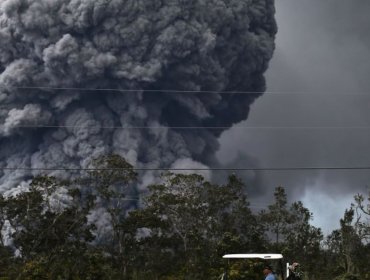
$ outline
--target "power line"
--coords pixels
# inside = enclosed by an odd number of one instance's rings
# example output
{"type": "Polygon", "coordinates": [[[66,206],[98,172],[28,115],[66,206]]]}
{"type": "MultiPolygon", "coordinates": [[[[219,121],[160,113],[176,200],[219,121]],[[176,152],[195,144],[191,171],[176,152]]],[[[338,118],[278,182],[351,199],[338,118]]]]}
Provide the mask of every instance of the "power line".
{"type": "Polygon", "coordinates": [[[10,86],[6,88],[19,89],[24,89],[57,90],[65,91],[69,90],[82,91],[107,92],[128,93],[137,93],[144,92],[153,93],[157,92],[179,94],[194,94],[199,93],[222,94],[248,94],[252,95],[259,94],[327,94],[364,95],[368,95],[369,92],[340,91],[328,91],[324,90],[318,91],[228,91],[206,90],[187,90],[165,89],[128,89],[106,88],[91,88],[69,87],[60,87],[38,86],[10,86]]]}
{"type": "Polygon", "coordinates": [[[17,167],[0,167],[0,170],[5,170],[18,171],[16,170],[25,171],[126,171],[130,170],[137,171],[291,171],[328,170],[326,171],[335,170],[370,170],[370,166],[360,166],[356,167],[283,167],[261,168],[135,168],[137,167],[129,168],[62,168],[64,167],[56,168],[47,168],[17,167]]]}
{"type": "Polygon", "coordinates": [[[29,86],[25,86],[23,87],[9,87],[16,89],[32,89],[55,90],[63,90],[63,91],[67,90],[86,91],[110,92],[133,93],[137,93],[144,92],[153,93],[157,92],[170,93],[178,93],[183,94],[190,93],[188,94],[201,93],[236,94],[260,94],[267,93],[264,91],[226,91],[204,90],[183,90],[161,89],[128,89],[106,88],[90,88],[68,87],[63,87],[29,86]]]}
{"type": "Polygon", "coordinates": [[[332,130],[339,129],[337,130],[356,129],[360,130],[363,129],[370,129],[370,126],[240,126],[236,125],[232,126],[76,126],[54,125],[18,125],[11,128],[23,128],[21,129],[30,128],[59,128],[72,129],[76,128],[85,129],[93,128],[106,129],[130,129],[134,130],[155,129],[167,129],[190,130],[204,129],[215,130],[221,130],[233,128],[238,129],[263,129],[280,130],[287,129],[302,130],[306,129],[310,130],[317,129],[328,129],[332,130]]]}

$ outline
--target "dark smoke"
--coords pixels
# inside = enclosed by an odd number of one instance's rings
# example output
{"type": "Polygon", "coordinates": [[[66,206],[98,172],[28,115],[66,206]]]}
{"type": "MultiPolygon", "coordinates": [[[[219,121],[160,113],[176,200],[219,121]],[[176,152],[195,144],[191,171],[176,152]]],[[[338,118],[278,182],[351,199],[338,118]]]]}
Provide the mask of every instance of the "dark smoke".
{"type": "MultiPolygon", "coordinates": [[[[164,89],[201,91],[265,91],[265,81],[263,75],[273,54],[276,29],[273,0],[48,0],[1,0],[0,8],[0,168],[9,167],[53,168],[60,167],[77,168],[86,167],[92,157],[111,152],[117,153],[128,159],[134,166],[159,167],[196,167],[214,163],[214,154],[218,147],[218,137],[222,131],[205,129],[191,130],[170,129],[169,126],[229,126],[246,118],[251,104],[258,95],[220,94],[213,93],[179,94],[160,91],[164,89]],[[22,89],[19,87],[40,87],[133,89],[138,91],[132,92],[39,89],[22,89]],[[128,129],[106,128],[119,126],[156,126],[160,129],[128,129]],[[38,125],[65,126],[64,128],[23,128],[38,125]],[[150,93],[142,90],[158,90],[150,93]]],[[[0,174],[0,190],[10,189],[39,171],[3,170],[0,174]]],[[[54,171],[53,175],[68,175],[64,172],[54,171]]],[[[149,172],[143,180],[151,181],[149,172]]]]}

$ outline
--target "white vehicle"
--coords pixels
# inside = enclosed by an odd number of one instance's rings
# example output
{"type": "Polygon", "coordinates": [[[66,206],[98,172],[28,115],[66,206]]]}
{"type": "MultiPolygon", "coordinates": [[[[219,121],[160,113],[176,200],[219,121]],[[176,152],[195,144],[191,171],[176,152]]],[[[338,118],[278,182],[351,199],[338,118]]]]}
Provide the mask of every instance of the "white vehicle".
{"type": "MultiPolygon", "coordinates": [[[[282,263],[283,255],[281,254],[272,253],[270,254],[227,254],[222,257],[225,259],[229,259],[227,260],[234,259],[253,259],[272,260],[280,260],[281,274],[282,279],[284,279],[283,271],[282,267],[282,263]]],[[[220,280],[226,280],[228,279],[228,275],[226,271],[221,275],[220,280]]],[[[287,267],[290,265],[288,264],[285,266],[287,267]]],[[[287,268],[287,275],[289,273],[287,268]]]]}
{"type": "Polygon", "coordinates": [[[223,256],[224,259],[240,259],[257,258],[266,260],[271,259],[281,259],[283,258],[282,254],[228,254],[223,256]]]}

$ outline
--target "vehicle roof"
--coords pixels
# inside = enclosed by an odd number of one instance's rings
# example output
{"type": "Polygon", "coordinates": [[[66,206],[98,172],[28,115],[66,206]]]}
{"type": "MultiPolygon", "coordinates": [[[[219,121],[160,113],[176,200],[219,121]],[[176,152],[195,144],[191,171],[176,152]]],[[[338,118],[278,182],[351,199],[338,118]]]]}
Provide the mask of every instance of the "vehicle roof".
{"type": "Polygon", "coordinates": [[[227,259],[231,259],[250,258],[269,259],[281,259],[283,258],[282,254],[277,254],[274,253],[270,254],[228,254],[223,256],[223,258],[227,259]]]}

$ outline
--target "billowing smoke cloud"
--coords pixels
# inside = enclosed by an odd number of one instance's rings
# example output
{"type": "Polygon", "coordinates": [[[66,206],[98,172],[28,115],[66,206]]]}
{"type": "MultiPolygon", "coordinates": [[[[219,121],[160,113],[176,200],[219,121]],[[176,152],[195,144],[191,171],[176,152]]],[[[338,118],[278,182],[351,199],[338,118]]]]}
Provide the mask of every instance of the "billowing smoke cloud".
{"type": "MultiPolygon", "coordinates": [[[[260,92],[265,89],[264,72],[273,53],[276,29],[273,0],[49,0],[2,0],[0,6],[0,167],[0,187],[4,191],[35,175],[39,171],[13,170],[4,169],[21,167],[38,168],[84,168],[92,158],[104,153],[114,152],[124,156],[135,166],[158,167],[180,166],[182,161],[187,167],[193,162],[197,167],[214,163],[214,154],[218,147],[217,139],[222,131],[206,129],[188,130],[175,129],[170,126],[222,126],[227,127],[246,118],[251,104],[258,94],[249,95],[210,93],[183,94],[167,92],[163,89],[194,91],[247,91],[260,92]],[[58,90],[49,88],[129,89],[133,92],[105,91],[58,90]],[[121,129],[128,126],[157,127],[150,129],[121,129]],[[44,125],[61,127],[35,128],[44,125]]],[[[53,175],[67,175],[61,171],[53,171],[53,175]]]]}

